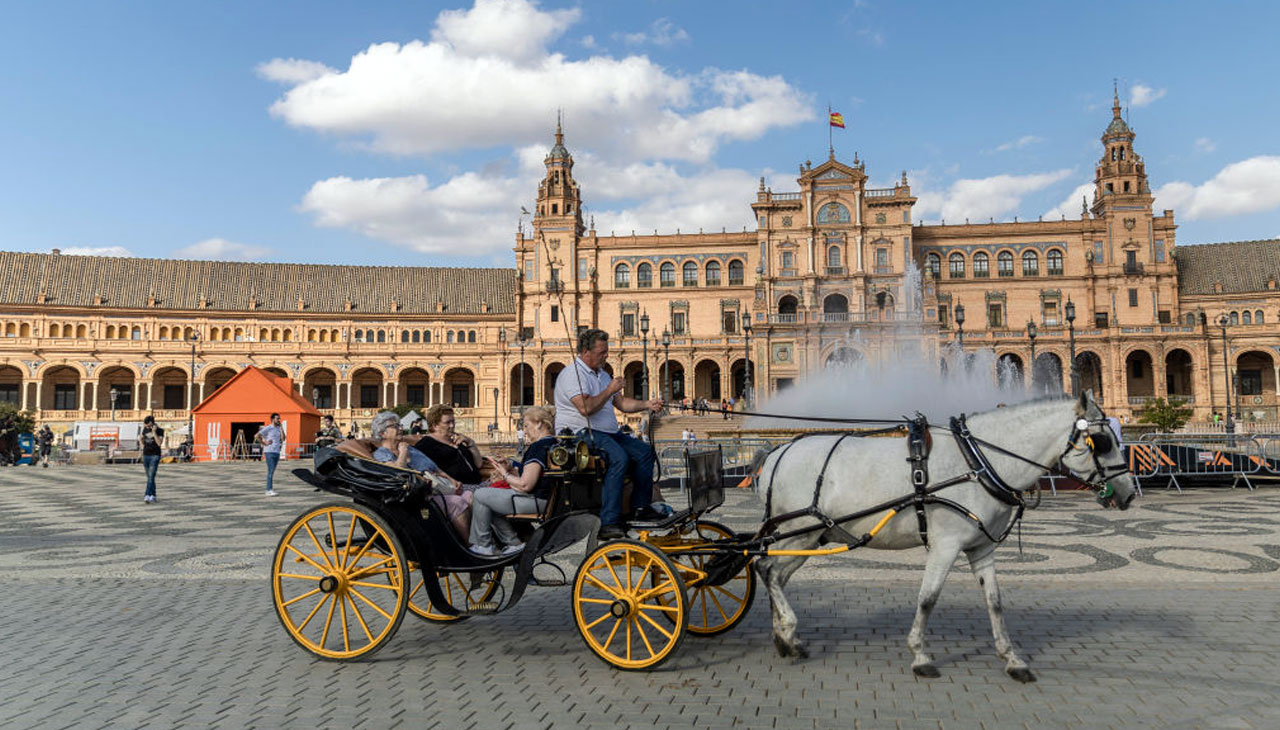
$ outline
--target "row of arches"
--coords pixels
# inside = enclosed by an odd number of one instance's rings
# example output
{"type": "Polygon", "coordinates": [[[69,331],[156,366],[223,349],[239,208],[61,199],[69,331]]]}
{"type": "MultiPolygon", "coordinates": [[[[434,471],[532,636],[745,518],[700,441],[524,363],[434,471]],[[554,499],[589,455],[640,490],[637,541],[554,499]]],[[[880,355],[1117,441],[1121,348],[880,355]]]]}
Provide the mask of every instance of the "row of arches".
{"type": "MultiPolygon", "coordinates": [[[[958,250],[947,254],[947,278],[956,279],[966,278],[971,273],[973,278],[988,278],[992,277],[990,253],[983,251],[976,251],[970,258],[958,250]]],[[[1015,254],[1007,249],[996,252],[996,277],[1006,278],[1015,276],[1015,254]]],[[[1021,255],[1021,276],[1032,277],[1040,276],[1040,253],[1035,250],[1026,250],[1021,255]]],[[[1050,276],[1062,276],[1064,272],[1064,254],[1061,249],[1051,248],[1045,253],[1046,273],[1050,276]]],[[[940,253],[929,253],[926,257],[925,264],[926,272],[935,278],[941,278],[943,258],[940,253]]]]}
{"type": "MultiPolygon", "coordinates": [[[[748,364],[744,357],[730,361],[727,372],[722,362],[709,358],[701,358],[692,364],[692,378],[687,376],[687,365],[675,359],[669,360],[670,378],[670,398],[677,400],[685,398],[704,398],[713,401],[730,398],[741,398],[746,386],[746,375],[749,370],[755,383],[755,363],[748,364]],[[725,372],[729,375],[727,380],[723,377],[725,372]]],[[[552,405],[556,379],[566,366],[559,361],[544,365],[540,384],[534,366],[527,363],[518,363],[510,368],[508,387],[510,406],[515,407],[535,405],[540,385],[543,404],[552,405]]],[[[645,367],[641,360],[628,360],[617,372],[611,363],[606,363],[602,368],[612,376],[622,378],[625,385],[623,393],[631,398],[643,398],[645,393],[644,380],[645,367]]],[[[667,364],[656,356],[649,367],[650,385],[648,395],[655,398],[668,388],[667,364]]]]}
{"type": "Polygon", "coordinates": [[[75,325],[70,323],[50,323],[48,326],[49,338],[87,338],[88,334],[88,327],[84,324],[75,325]]]}
{"type": "MultiPolygon", "coordinates": [[[[681,264],[679,281],[681,286],[689,287],[702,286],[719,286],[723,283],[721,262],[716,260],[708,261],[701,269],[696,261],[688,260],[681,264]]],[[[653,288],[653,264],[644,261],[635,267],[635,288],[653,288]]],[[[673,287],[677,285],[677,270],[675,262],[666,260],[659,265],[659,287],[673,287]]],[[[632,284],[632,266],[627,263],[619,263],[614,270],[614,288],[630,288],[632,284]]],[[[741,286],[744,282],[744,261],[734,258],[727,263],[729,286],[741,286]]]]}
{"type": "MultiPolygon", "coordinates": [[[[850,311],[848,297],[837,292],[824,297],[822,304],[822,313],[826,315],[835,315],[846,314],[850,311]]],[[[894,297],[889,292],[877,292],[872,298],[871,304],[872,314],[882,314],[887,318],[892,318],[895,301],[894,297]]],[[[794,315],[798,313],[799,301],[796,296],[788,294],[780,298],[777,305],[777,313],[784,315],[794,315]]]]}

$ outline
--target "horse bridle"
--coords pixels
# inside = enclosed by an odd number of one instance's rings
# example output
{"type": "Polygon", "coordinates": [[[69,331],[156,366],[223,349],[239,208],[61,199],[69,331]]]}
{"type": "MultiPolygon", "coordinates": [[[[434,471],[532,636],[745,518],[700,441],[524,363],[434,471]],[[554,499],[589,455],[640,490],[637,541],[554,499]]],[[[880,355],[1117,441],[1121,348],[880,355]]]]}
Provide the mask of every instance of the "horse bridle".
{"type": "Polygon", "coordinates": [[[1082,417],[1074,422],[1071,435],[1065,448],[1058,458],[1059,464],[1070,452],[1087,449],[1094,465],[1094,470],[1081,480],[1086,486],[1095,491],[1099,502],[1114,497],[1114,489],[1110,483],[1111,479],[1131,471],[1125,462],[1116,467],[1106,467],[1100,462],[1099,454],[1109,453],[1115,446],[1112,435],[1108,432],[1088,430],[1093,426],[1106,427],[1110,432],[1110,422],[1104,418],[1092,420],[1082,417]],[[1084,446],[1077,445],[1083,435],[1084,446]]]}

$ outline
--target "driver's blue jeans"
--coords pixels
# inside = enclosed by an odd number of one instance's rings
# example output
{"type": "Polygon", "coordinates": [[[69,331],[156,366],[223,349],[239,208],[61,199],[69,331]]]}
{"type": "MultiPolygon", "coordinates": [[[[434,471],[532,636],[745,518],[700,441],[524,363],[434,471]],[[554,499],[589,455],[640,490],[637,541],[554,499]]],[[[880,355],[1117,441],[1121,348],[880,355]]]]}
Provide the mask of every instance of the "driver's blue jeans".
{"type": "Polygon", "coordinates": [[[622,525],[623,482],[629,468],[633,483],[630,504],[632,510],[648,507],[651,503],[654,464],[656,459],[654,450],[649,444],[639,439],[616,433],[592,432],[590,437],[585,430],[579,432],[579,436],[591,440],[594,446],[606,454],[608,463],[602,487],[602,505],[600,515],[602,525],[622,525]]]}

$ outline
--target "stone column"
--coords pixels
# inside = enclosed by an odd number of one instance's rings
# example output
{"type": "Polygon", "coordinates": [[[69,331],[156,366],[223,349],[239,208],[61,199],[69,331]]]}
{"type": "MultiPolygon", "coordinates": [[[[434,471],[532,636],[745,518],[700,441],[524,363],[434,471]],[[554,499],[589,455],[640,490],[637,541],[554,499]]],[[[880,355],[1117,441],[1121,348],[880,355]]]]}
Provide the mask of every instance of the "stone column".
{"type": "Polygon", "coordinates": [[[36,390],[34,408],[29,409],[37,412],[37,413],[43,410],[42,393],[43,380],[36,380],[36,390]]]}
{"type": "Polygon", "coordinates": [[[82,389],[80,401],[80,410],[85,411],[89,410],[89,403],[91,403],[89,396],[90,388],[92,384],[89,380],[82,383],[82,389]]]}

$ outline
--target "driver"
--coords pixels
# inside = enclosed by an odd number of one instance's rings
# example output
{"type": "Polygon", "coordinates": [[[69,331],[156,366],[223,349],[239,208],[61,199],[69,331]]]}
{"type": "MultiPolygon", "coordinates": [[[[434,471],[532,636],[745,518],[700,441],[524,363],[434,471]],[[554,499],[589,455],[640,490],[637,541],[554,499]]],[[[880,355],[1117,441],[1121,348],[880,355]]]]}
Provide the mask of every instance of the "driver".
{"type": "Polygon", "coordinates": [[[602,488],[601,527],[598,534],[601,540],[617,539],[626,536],[622,514],[623,480],[629,469],[633,480],[631,498],[632,518],[638,520],[659,520],[664,517],[651,507],[655,453],[649,444],[621,433],[614,409],[627,413],[662,410],[663,405],[661,397],[645,401],[623,396],[624,381],[613,377],[603,369],[609,352],[608,334],[601,329],[586,329],[579,334],[577,345],[578,355],[570,366],[559,372],[554,391],[556,433],[568,428],[608,455],[608,465],[602,488]]]}

